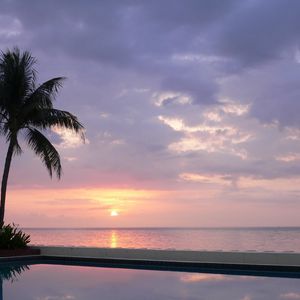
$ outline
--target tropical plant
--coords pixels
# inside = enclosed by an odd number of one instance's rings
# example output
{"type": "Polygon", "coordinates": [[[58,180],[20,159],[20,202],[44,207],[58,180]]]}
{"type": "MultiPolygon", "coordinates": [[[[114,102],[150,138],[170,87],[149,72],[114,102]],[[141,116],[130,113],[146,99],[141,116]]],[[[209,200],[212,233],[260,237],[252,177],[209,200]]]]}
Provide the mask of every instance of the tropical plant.
{"type": "Polygon", "coordinates": [[[26,234],[14,224],[9,224],[7,225],[3,225],[1,229],[0,230],[0,249],[14,249],[25,248],[30,241],[30,236],[26,234]]]}
{"type": "Polygon", "coordinates": [[[0,214],[0,229],[4,224],[4,219],[6,196],[7,185],[10,167],[13,155],[18,154],[22,152],[19,142],[19,134],[23,133],[25,140],[30,148],[39,156],[46,167],[51,178],[54,172],[60,179],[62,170],[59,153],[47,138],[41,131],[57,127],[69,129],[79,134],[84,138],[83,133],[83,126],[74,115],[66,111],[55,109],[53,106],[53,102],[65,78],[61,77],[53,78],[37,86],[35,67],[36,61],[29,51],[21,52],[17,47],[11,51],[1,52],[0,57],[0,133],[4,135],[8,144],[8,148],[3,173],[1,189],[0,214]]]}

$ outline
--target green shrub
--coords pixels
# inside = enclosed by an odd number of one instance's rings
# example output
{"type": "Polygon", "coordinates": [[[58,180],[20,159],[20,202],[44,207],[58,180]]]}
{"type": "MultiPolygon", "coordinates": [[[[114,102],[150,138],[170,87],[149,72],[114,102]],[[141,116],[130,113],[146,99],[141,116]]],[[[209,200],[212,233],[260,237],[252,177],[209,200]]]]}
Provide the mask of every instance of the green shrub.
{"type": "Polygon", "coordinates": [[[0,230],[0,249],[10,249],[25,248],[30,241],[30,236],[26,234],[14,224],[9,224],[7,225],[3,225],[3,226],[0,230]]]}

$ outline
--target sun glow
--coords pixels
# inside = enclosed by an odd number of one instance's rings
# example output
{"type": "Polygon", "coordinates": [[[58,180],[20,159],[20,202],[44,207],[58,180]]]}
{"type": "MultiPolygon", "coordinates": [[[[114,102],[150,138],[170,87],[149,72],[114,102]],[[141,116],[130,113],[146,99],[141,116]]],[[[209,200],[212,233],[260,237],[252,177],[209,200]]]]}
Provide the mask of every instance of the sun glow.
{"type": "Polygon", "coordinates": [[[112,210],[110,214],[111,217],[115,217],[119,215],[118,211],[114,210],[112,210]]]}

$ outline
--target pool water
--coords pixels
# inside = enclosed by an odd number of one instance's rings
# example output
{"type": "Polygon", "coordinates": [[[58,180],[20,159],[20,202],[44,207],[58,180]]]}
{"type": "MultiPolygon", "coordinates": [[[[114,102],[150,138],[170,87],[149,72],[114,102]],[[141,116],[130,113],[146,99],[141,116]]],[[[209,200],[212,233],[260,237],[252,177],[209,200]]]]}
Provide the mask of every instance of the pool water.
{"type": "Polygon", "coordinates": [[[164,271],[142,270],[95,267],[85,266],[50,265],[43,264],[36,264],[25,266],[0,266],[0,281],[1,285],[0,292],[0,300],[11,300],[88,300],[103,299],[121,300],[179,299],[191,300],[198,299],[215,300],[218,299],[227,300],[281,299],[300,299],[300,279],[292,278],[281,278],[229,275],[164,271]]]}

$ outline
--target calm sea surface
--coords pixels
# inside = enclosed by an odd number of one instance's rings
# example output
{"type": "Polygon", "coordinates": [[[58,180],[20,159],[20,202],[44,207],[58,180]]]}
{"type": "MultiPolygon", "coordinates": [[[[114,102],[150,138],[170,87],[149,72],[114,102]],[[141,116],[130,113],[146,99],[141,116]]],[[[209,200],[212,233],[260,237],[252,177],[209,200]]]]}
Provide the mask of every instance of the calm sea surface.
{"type": "Polygon", "coordinates": [[[222,228],[207,228],[203,229],[197,228],[164,228],[146,229],[142,228],[130,229],[26,229],[25,231],[31,235],[31,244],[48,245],[82,246],[97,247],[109,247],[114,248],[118,247],[129,248],[171,249],[211,250],[238,250],[243,251],[247,250],[266,251],[291,251],[300,252],[300,227],[295,228],[222,228]]]}

